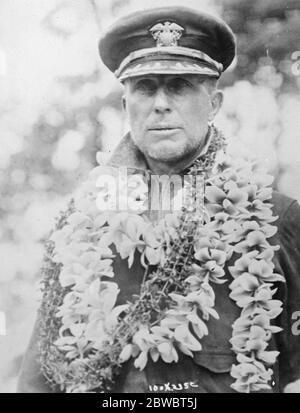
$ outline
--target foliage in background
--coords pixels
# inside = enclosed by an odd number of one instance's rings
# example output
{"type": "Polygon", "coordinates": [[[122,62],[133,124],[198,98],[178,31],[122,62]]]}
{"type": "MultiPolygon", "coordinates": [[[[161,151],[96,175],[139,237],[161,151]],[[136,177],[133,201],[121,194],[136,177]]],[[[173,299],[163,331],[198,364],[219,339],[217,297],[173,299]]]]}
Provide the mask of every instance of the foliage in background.
{"type": "Polygon", "coordinates": [[[237,54],[238,58],[235,63],[235,68],[224,79],[224,86],[236,85],[231,87],[225,112],[226,120],[231,123],[230,134],[234,134],[244,146],[250,146],[253,152],[266,158],[270,163],[270,168],[275,176],[277,188],[285,194],[300,199],[300,189],[297,183],[300,172],[300,166],[298,155],[300,149],[299,132],[300,120],[298,115],[300,107],[299,93],[300,79],[300,28],[299,24],[300,12],[300,0],[255,0],[250,2],[246,0],[216,0],[216,4],[223,17],[232,28],[237,38],[237,54]]]}

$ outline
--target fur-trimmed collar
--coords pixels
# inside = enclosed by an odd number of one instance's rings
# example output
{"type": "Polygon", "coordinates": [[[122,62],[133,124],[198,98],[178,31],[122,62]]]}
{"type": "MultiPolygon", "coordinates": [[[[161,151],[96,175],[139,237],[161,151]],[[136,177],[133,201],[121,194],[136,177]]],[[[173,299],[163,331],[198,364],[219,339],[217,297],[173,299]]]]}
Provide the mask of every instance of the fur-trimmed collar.
{"type": "Polygon", "coordinates": [[[107,165],[118,167],[125,166],[129,168],[133,168],[147,170],[148,166],[145,158],[143,154],[135,144],[128,132],[121,140],[108,160],[107,165]]]}

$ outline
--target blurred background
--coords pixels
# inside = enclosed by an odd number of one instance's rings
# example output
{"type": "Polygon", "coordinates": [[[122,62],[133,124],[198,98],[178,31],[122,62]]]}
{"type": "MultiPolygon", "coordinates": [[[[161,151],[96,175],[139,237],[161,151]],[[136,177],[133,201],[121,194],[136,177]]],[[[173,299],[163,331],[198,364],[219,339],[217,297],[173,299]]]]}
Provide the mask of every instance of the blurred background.
{"type": "MultiPolygon", "coordinates": [[[[98,56],[97,44],[102,32],[114,19],[131,11],[149,8],[147,0],[0,0],[0,279],[0,392],[14,392],[21,361],[30,336],[39,302],[39,270],[43,255],[43,242],[54,223],[54,219],[91,168],[108,152],[112,151],[126,130],[126,122],[120,106],[122,91],[120,85],[102,64],[98,56]]],[[[230,69],[223,77],[221,85],[225,92],[224,107],[216,122],[224,131],[230,142],[231,150],[237,154],[248,151],[263,158],[275,177],[275,186],[283,193],[300,200],[300,0],[186,0],[185,5],[204,10],[223,17],[237,35],[238,57],[230,69]]],[[[179,4],[175,1],[152,0],[150,7],[179,4]]]]}

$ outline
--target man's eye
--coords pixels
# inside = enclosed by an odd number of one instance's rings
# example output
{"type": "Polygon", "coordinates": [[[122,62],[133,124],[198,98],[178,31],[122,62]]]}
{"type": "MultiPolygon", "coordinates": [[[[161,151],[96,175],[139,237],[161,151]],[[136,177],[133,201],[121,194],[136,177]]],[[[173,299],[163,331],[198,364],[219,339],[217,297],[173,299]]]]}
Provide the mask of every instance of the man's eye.
{"type": "Polygon", "coordinates": [[[135,90],[141,93],[150,95],[155,93],[155,92],[157,88],[156,83],[152,80],[148,79],[144,79],[137,82],[134,87],[135,90]]]}
{"type": "Polygon", "coordinates": [[[167,86],[169,92],[179,94],[179,93],[183,93],[187,90],[192,87],[192,84],[185,79],[183,78],[175,78],[168,81],[167,86]]]}

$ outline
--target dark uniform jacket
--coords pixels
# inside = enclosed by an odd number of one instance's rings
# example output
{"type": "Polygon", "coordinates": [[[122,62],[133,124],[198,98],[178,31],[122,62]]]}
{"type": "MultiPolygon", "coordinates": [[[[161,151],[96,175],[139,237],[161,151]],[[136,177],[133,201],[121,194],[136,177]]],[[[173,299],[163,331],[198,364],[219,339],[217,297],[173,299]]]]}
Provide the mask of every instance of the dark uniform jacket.
{"type": "MultiPolygon", "coordinates": [[[[215,308],[220,317],[219,321],[212,318],[207,322],[209,335],[204,337],[201,341],[203,348],[201,352],[196,353],[194,359],[184,355],[180,356],[179,362],[168,364],[160,360],[155,363],[149,360],[146,368],[142,371],[135,368],[132,361],[126,363],[113,391],[117,392],[173,392],[202,393],[235,392],[230,386],[233,382],[230,372],[232,365],[236,360],[229,341],[232,335],[232,324],[240,315],[240,310],[234,302],[229,297],[230,291],[227,283],[221,284],[213,284],[216,297],[215,308]]],[[[280,250],[275,252],[274,262],[275,266],[275,272],[283,275],[287,283],[277,283],[278,289],[274,298],[280,299],[283,303],[283,311],[276,320],[276,324],[282,327],[283,331],[274,335],[267,349],[281,351],[273,370],[272,389],[268,392],[282,392],[285,385],[300,378],[300,321],[297,328],[297,319],[300,319],[300,207],[296,201],[273,191],[272,203],[274,215],[279,217],[275,223],[279,229],[270,241],[271,244],[280,246],[280,250]]],[[[41,372],[39,364],[37,346],[37,326],[34,331],[27,351],[25,355],[18,385],[18,392],[51,392],[51,389],[41,372]]],[[[117,304],[122,304],[130,300],[133,294],[138,294],[144,271],[137,256],[133,265],[129,270],[127,262],[118,256],[114,260],[114,272],[120,291],[117,304]]],[[[131,140],[127,137],[120,144],[111,160],[111,164],[141,167],[143,162],[141,154],[134,148],[131,140]]],[[[226,266],[227,279],[231,279],[227,268],[233,263],[229,261],[226,266]]]]}

